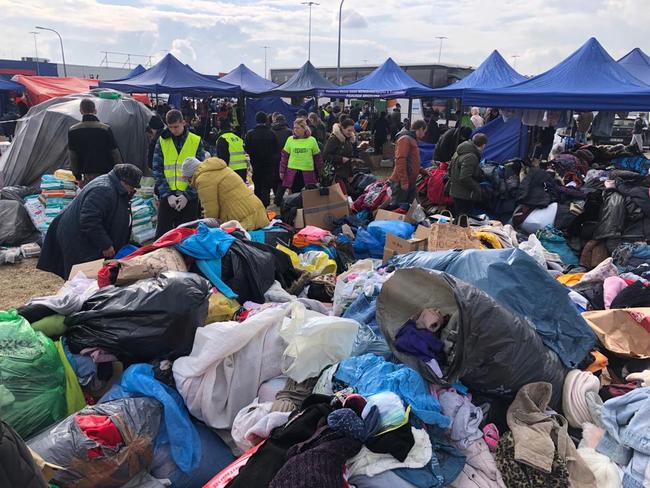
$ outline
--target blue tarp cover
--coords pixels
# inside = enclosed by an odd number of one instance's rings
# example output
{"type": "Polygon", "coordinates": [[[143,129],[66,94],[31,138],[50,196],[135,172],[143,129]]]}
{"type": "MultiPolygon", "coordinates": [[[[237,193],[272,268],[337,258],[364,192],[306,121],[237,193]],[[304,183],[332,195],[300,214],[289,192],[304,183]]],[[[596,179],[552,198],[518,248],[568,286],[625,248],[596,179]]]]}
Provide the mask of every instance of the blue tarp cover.
{"type": "Polygon", "coordinates": [[[99,83],[100,87],[109,88],[128,93],[157,93],[193,95],[210,94],[229,96],[238,96],[241,91],[239,87],[220,81],[211,80],[198,73],[188,66],[183,64],[171,54],[167,54],[164,58],[151,68],[138,75],[128,79],[113,81],[104,81],[99,83]]]}
{"type": "Polygon", "coordinates": [[[239,66],[218,80],[237,86],[241,88],[245,95],[249,96],[253,96],[266,91],[276,88],[278,86],[269,80],[258,75],[243,64],[240,64],[239,66]]]}
{"type": "Polygon", "coordinates": [[[350,84],[321,92],[322,96],[337,97],[389,98],[402,97],[424,97],[429,96],[433,89],[415,80],[400,67],[392,58],[388,58],[385,62],[368,75],[350,84]]]}
{"type": "Polygon", "coordinates": [[[289,129],[293,126],[297,111],[302,109],[312,113],[315,109],[315,101],[312,99],[301,105],[293,106],[285,102],[279,97],[265,97],[257,99],[246,98],[245,106],[245,123],[247,129],[251,129],[256,126],[256,122],[255,117],[256,113],[261,111],[267,114],[278,112],[284,115],[286,119],[289,129]]]}
{"type": "Polygon", "coordinates": [[[650,85],[650,57],[643,52],[640,48],[635,48],[630,52],[619,60],[618,63],[634,76],[646,84],[650,85]]]}
{"type": "Polygon", "coordinates": [[[544,73],[520,83],[505,88],[486,90],[469,89],[465,92],[464,103],[468,105],[508,108],[594,110],[644,110],[650,107],[650,88],[632,75],[609,55],[595,38],[591,38],[581,47],[558,65],[544,73]]]}
{"type": "Polygon", "coordinates": [[[323,77],[308,60],[300,69],[299,71],[283,84],[272,90],[263,93],[262,96],[278,96],[282,97],[301,96],[319,96],[319,93],[323,90],[336,88],[336,85],[323,77]]]}
{"type": "Polygon", "coordinates": [[[415,252],[395,257],[389,262],[399,268],[415,267],[443,271],[482,290],[499,303],[514,313],[527,318],[535,327],[538,334],[546,346],[555,352],[567,367],[574,368],[587,356],[596,343],[595,335],[576,309],[568,294],[570,290],[551,277],[530,255],[518,249],[506,249],[502,250],[479,250],[432,252],[415,252]]]}
{"type": "Polygon", "coordinates": [[[24,90],[24,86],[16,82],[8,80],[0,76],[0,91],[8,91],[23,92],[24,90]]]}
{"type": "Polygon", "coordinates": [[[528,132],[527,127],[522,124],[520,117],[512,117],[505,123],[502,117],[499,117],[480,128],[474,130],[472,134],[481,133],[485,134],[488,138],[488,143],[482,156],[486,160],[496,161],[500,163],[513,158],[523,158],[526,156],[528,144],[528,132]]]}
{"type": "Polygon", "coordinates": [[[527,80],[524,76],[520,74],[512,68],[497,50],[494,50],[483,62],[477,69],[466,77],[457,82],[442,88],[435,89],[432,96],[439,98],[463,98],[466,90],[471,89],[490,89],[506,87],[527,80]]]}

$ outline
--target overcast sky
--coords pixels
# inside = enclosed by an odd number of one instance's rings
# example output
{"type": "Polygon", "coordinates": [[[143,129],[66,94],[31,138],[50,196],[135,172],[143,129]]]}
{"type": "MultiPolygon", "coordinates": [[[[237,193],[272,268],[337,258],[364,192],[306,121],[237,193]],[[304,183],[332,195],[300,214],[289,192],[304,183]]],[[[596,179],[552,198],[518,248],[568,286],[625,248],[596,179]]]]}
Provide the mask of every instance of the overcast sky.
{"type": "MultiPolygon", "coordinates": [[[[434,36],[446,36],[442,51],[442,62],[476,66],[495,48],[512,63],[512,55],[518,55],[516,70],[528,75],[537,74],[555,65],[593,35],[597,37],[613,57],[617,59],[636,46],[650,53],[647,28],[650,24],[650,10],[643,0],[346,0],[343,9],[342,65],[377,64],[391,56],[399,63],[426,63],[438,61],[438,42],[434,36]]],[[[264,68],[264,45],[269,45],[269,68],[302,66],[307,56],[308,8],[295,0],[0,0],[2,35],[0,58],[17,58],[34,55],[33,26],[38,25],[54,28],[63,35],[67,63],[99,65],[103,55],[99,51],[116,51],[160,57],[168,50],[199,71],[210,74],[228,71],[243,62],[261,75],[264,68]]],[[[316,66],[336,66],[339,0],[320,0],[320,6],[313,6],[312,61],[316,66]]],[[[53,33],[42,32],[38,37],[39,56],[57,62],[61,61],[58,40],[53,33]]]]}

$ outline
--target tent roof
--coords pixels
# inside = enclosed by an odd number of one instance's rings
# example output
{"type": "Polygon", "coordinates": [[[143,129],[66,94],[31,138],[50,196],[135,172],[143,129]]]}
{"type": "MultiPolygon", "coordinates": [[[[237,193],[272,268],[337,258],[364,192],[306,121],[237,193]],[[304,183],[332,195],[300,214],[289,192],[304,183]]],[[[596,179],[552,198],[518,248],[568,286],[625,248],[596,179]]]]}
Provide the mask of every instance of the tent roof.
{"type": "Polygon", "coordinates": [[[268,96],[317,96],[322,90],[336,88],[336,85],[323,77],[308,60],[300,69],[299,71],[283,84],[274,89],[268,91],[262,94],[268,96]]]}
{"type": "Polygon", "coordinates": [[[466,91],[464,101],[468,105],[473,105],[510,108],[594,110],[643,110],[650,107],[650,87],[638,80],[612,58],[595,38],[590,38],[585,44],[558,65],[544,73],[520,83],[508,87],[490,90],[479,90],[471,89],[466,91]]]}
{"type": "Polygon", "coordinates": [[[478,68],[466,77],[452,84],[442,88],[434,89],[434,96],[444,98],[463,98],[466,89],[489,89],[506,87],[526,80],[526,78],[513,69],[497,50],[494,50],[481,64],[478,68]]]}
{"type": "Polygon", "coordinates": [[[0,91],[8,91],[23,92],[24,90],[24,86],[14,81],[11,81],[4,78],[0,76],[0,91]]]}
{"type": "Polygon", "coordinates": [[[97,86],[98,82],[97,80],[69,77],[67,78],[61,77],[16,75],[11,80],[23,85],[27,94],[29,105],[36,105],[52,98],[57,97],[80,93],[87,93],[89,89],[97,86]]]}
{"type": "Polygon", "coordinates": [[[626,69],[630,73],[640,80],[649,85],[650,85],[650,57],[639,48],[635,48],[619,60],[618,63],[626,69]]]}
{"type": "Polygon", "coordinates": [[[369,74],[362,78],[347,85],[328,90],[323,90],[321,94],[324,96],[354,96],[374,98],[390,98],[402,96],[427,96],[433,89],[417,81],[404,71],[392,58],[388,58],[385,62],[369,74]]]}
{"type": "Polygon", "coordinates": [[[125,78],[126,79],[139,75],[145,72],[147,70],[140,64],[139,64],[129,72],[125,78]]]}
{"type": "Polygon", "coordinates": [[[276,88],[278,85],[267,79],[260,76],[243,64],[240,65],[219,79],[219,80],[238,86],[247,94],[257,94],[276,88]]]}
{"type": "Polygon", "coordinates": [[[194,94],[216,94],[236,96],[240,91],[239,87],[223,82],[209,79],[198,73],[188,66],[183,64],[179,60],[169,53],[154,66],[138,75],[124,80],[120,80],[100,82],[99,87],[110,88],[124,92],[167,93],[167,94],[178,93],[189,95],[194,94]]]}

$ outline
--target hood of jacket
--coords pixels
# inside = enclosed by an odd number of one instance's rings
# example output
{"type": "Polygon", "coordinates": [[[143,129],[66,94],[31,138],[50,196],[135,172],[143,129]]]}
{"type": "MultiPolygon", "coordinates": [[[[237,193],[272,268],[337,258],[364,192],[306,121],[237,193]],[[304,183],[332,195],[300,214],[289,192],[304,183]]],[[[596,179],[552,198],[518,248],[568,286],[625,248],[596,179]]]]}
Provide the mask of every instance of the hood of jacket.
{"type": "Polygon", "coordinates": [[[219,171],[224,169],[228,167],[224,160],[216,157],[211,157],[202,162],[201,164],[195,172],[192,178],[192,182],[195,182],[199,175],[212,171],[219,171]]]}
{"type": "Polygon", "coordinates": [[[480,159],[481,155],[479,150],[477,146],[471,141],[465,141],[458,146],[456,152],[459,156],[466,154],[474,154],[480,159]]]}
{"type": "Polygon", "coordinates": [[[272,123],[271,129],[275,131],[286,130],[288,130],[289,129],[287,123],[274,123],[273,125],[272,123]]]}
{"type": "Polygon", "coordinates": [[[332,135],[336,136],[336,137],[341,143],[345,142],[347,138],[346,137],[343,133],[341,127],[339,123],[337,123],[333,125],[332,131],[332,135]]]}

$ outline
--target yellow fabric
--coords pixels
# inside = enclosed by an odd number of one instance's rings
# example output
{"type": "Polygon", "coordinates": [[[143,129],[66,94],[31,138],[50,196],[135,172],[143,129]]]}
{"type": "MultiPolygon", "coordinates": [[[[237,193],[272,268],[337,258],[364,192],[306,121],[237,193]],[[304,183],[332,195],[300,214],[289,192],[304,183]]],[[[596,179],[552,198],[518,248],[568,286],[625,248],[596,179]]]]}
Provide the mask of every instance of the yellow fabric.
{"type": "Polygon", "coordinates": [[[70,415],[80,410],[87,405],[76,375],[67,358],[61,342],[60,340],[54,343],[58,353],[64,369],[66,381],[66,386],[65,390],[67,409],[67,414],[70,415]]]}
{"type": "Polygon", "coordinates": [[[179,154],[177,150],[172,137],[159,139],[164,161],[164,174],[169,186],[172,191],[185,191],[189,185],[182,177],[182,165],[185,160],[190,157],[195,157],[201,140],[199,136],[189,132],[179,154]]]}
{"type": "Polygon", "coordinates": [[[239,310],[240,305],[236,300],[227,298],[221,292],[216,292],[209,297],[209,303],[208,312],[205,323],[206,325],[212,323],[232,320],[233,316],[239,310]]]}
{"type": "Polygon", "coordinates": [[[282,245],[275,246],[290,257],[294,268],[309,272],[312,277],[328,274],[336,274],[337,268],[336,262],[330,258],[325,252],[319,251],[312,251],[299,255],[290,249],[282,245]]]}
{"type": "Polygon", "coordinates": [[[192,180],[192,185],[197,191],[207,218],[216,218],[224,222],[236,219],[247,230],[253,230],[269,226],[269,221],[262,203],[235,172],[221,159],[213,157],[204,161],[197,169],[192,180]]]}
{"type": "Polygon", "coordinates": [[[223,139],[228,143],[230,157],[229,162],[229,167],[234,170],[238,170],[247,169],[248,165],[248,157],[244,149],[244,141],[239,137],[233,133],[225,133],[219,137],[223,139]]]}
{"type": "Polygon", "coordinates": [[[484,231],[480,231],[473,234],[481,241],[480,245],[481,249],[503,249],[503,245],[496,235],[490,232],[484,231]]]}
{"type": "Polygon", "coordinates": [[[570,287],[575,285],[576,284],[581,280],[585,273],[575,273],[571,274],[567,274],[556,277],[558,281],[563,284],[570,287]]]}
{"type": "Polygon", "coordinates": [[[314,156],[320,153],[317,141],[314,137],[310,136],[311,137],[297,139],[293,137],[289,137],[286,142],[283,150],[289,155],[287,168],[302,171],[314,171],[315,167],[314,160],[314,156]]]}

